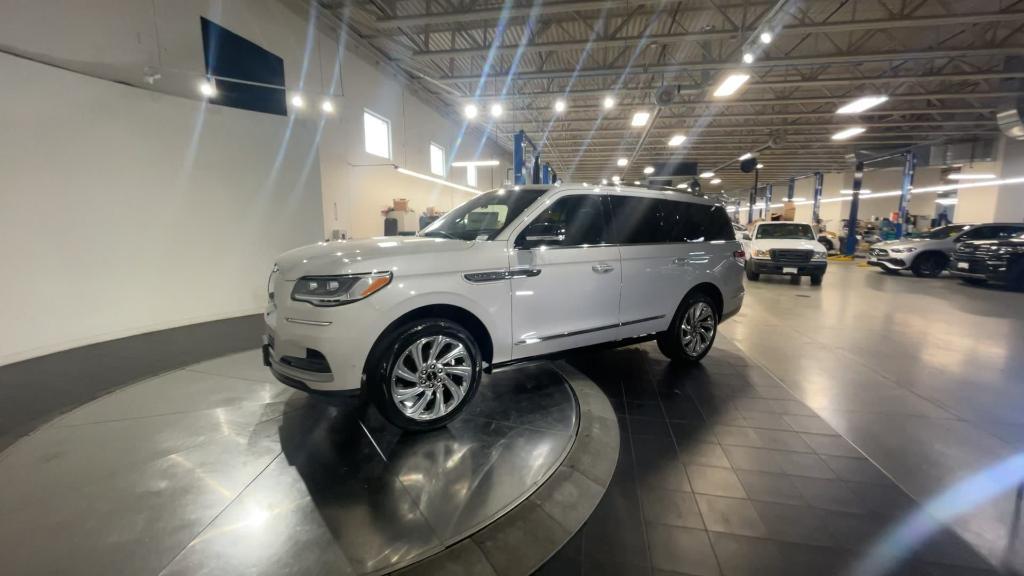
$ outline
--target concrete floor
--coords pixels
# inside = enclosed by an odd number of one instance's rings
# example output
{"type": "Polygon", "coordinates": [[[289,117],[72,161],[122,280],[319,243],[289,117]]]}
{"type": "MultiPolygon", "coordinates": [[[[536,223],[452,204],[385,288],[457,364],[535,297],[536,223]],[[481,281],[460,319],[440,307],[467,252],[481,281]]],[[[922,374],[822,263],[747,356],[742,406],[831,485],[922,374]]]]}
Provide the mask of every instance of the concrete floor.
{"type": "Polygon", "coordinates": [[[1016,541],[1021,508],[1015,492],[1024,480],[1021,450],[1024,445],[1024,294],[994,288],[969,286],[951,278],[921,279],[908,275],[892,276],[852,263],[831,263],[823,286],[792,285],[784,278],[763,277],[761,282],[748,282],[748,297],[741,313],[722,326],[722,333],[750,358],[764,367],[934,515],[948,521],[995,566],[1024,573],[1024,552],[1016,541]]]}

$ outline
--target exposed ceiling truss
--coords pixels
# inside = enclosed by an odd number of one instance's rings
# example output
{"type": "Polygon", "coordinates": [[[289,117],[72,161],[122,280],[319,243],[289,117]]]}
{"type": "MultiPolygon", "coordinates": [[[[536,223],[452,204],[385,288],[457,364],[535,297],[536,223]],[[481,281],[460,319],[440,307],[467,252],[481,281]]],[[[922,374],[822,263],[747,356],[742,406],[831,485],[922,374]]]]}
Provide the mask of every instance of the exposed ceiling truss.
{"type": "MultiPolygon", "coordinates": [[[[506,147],[519,129],[526,130],[563,177],[577,181],[597,181],[617,174],[625,181],[641,179],[644,165],[674,160],[694,160],[703,169],[718,167],[775,139],[778,145],[760,153],[763,180],[781,183],[791,176],[817,170],[844,169],[853,150],[882,149],[925,143],[986,139],[997,135],[994,112],[1021,94],[1024,66],[1007,65],[1013,58],[1024,58],[1024,0],[629,0],[566,0],[545,2],[528,0],[314,0],[407,73],[411,78],[458,110],[473,102],[482,110],[476,121],[506,147]],[[889,101],[858,116],[835,115],[836,109],[861,95],[888,95],[889,101]],[[751,75],[749,82],[731,98],[715,98],[711,92],[726,75],[739,71],[751,75]],[[833,132],[855,124],[868,130],[849,142],[831,140],[833,132]],[[670,105],[656,106],[655,91],[667,85],[675,94],[670,105]],[[652,126],[632,127],[629,122],[636,111],[650,111],[652,126]],[[488,118],[487,108],[499,101],[505,110],[499,119],[488,118]],[[681,146],[669,147],[666,140],[677,134],[687,136],[681,146]],[[757,39],[766,30],[775,37],[767,46],[757,39]],[[561,98],[567,110],[556,114],[553,104],[561,98]],[[611,95],[616,106],[606,110],[601,103],[611,95]],[[755,55],[752,64],[740,61],[745,51],[755,55]],[[615,165],[619,157],[632,160],[625,168],[615,165]]],[[[733,164],[719,171],[724,190],[748,187],[750,178],[733,164]]]]}

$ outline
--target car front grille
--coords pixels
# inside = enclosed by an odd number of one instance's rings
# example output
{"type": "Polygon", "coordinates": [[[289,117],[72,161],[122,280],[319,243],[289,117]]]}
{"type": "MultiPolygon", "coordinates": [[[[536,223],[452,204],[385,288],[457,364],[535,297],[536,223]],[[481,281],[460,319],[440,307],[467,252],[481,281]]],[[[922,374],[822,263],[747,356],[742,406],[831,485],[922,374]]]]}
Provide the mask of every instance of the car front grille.
{"type": "Polygon", "coordinates": [[[772,261],[783,263],[806,263],[810,262],[814,254],[814,250],[794,249],[772,249],[769,251],[772,261]]]}
{"type": "Polygon", "coordinates": [[[885,249],[877,248],[873,248],[869,250],[869,255],[877,257],[889,257],[889,251],[885,249]]]}

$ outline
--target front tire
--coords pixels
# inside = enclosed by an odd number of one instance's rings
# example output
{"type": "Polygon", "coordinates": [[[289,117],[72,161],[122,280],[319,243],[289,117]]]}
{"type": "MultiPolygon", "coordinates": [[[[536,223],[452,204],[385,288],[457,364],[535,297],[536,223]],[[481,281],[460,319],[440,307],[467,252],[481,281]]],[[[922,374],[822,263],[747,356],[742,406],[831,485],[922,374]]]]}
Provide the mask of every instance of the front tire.
{"type": "Polygon", "coordinates": [[[946,267],[947,260],[945,256],[937,253],[922,254],[915,258],[911,266],[912,273],[917,277],[926,277],[930,278],[939,276],[946,267]]]}
{"type": "Polygon", "coordinates": [[[818,286],[822,284],[823,278],[823,274],[814,274],[810,276],[810,281],[811,285],[818,286]]]}
{"type": "Polygon", "coordinates": [[[441,428],[457,418],[470,402],[478,389],[482,375],[481,353],[473,336],[459,324],[447,319],[432,318],[414,321],[395,330],[390,337],[381,342],[374,354],[373,369],[367,371],[367,387],[372,401],[385,419],[402,430],[419,432],[441,428]]]}
{"type": "Polygon", "coordinates": [[[711,349],[715,339],[719,320],[714,301],[705,293],[688,294],[678,309],[668,330],[658,335],[657,342],[660,351],[671,360],[690,363],[699,362],[711,349]]]}
{"type": "Polygon", "coordinates": [[[745,271],[746,276],[747,280],[752,281],[758,281],[760,277],[759,273],[753,271],[752,267],[748,266],[745,271]]]}

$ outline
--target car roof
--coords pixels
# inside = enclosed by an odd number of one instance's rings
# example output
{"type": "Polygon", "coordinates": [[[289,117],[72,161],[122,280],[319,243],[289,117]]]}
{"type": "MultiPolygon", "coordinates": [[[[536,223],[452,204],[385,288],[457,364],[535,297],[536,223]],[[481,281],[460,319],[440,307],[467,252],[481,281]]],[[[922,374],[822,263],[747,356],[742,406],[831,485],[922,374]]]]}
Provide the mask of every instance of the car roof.
{"type": "Polygon", "coordinates": [[[688,192],[672,189],[654,190],[637,186],[609,185],[592,185],[584,186],[580,184],[561,184],[558,190],[567,190],[588,192],[593,193],[597,192],[617,196],[629,196],[651,198],[658,198],[712,205],[722,203],[706,196],[699,196],[688,192]]]}

